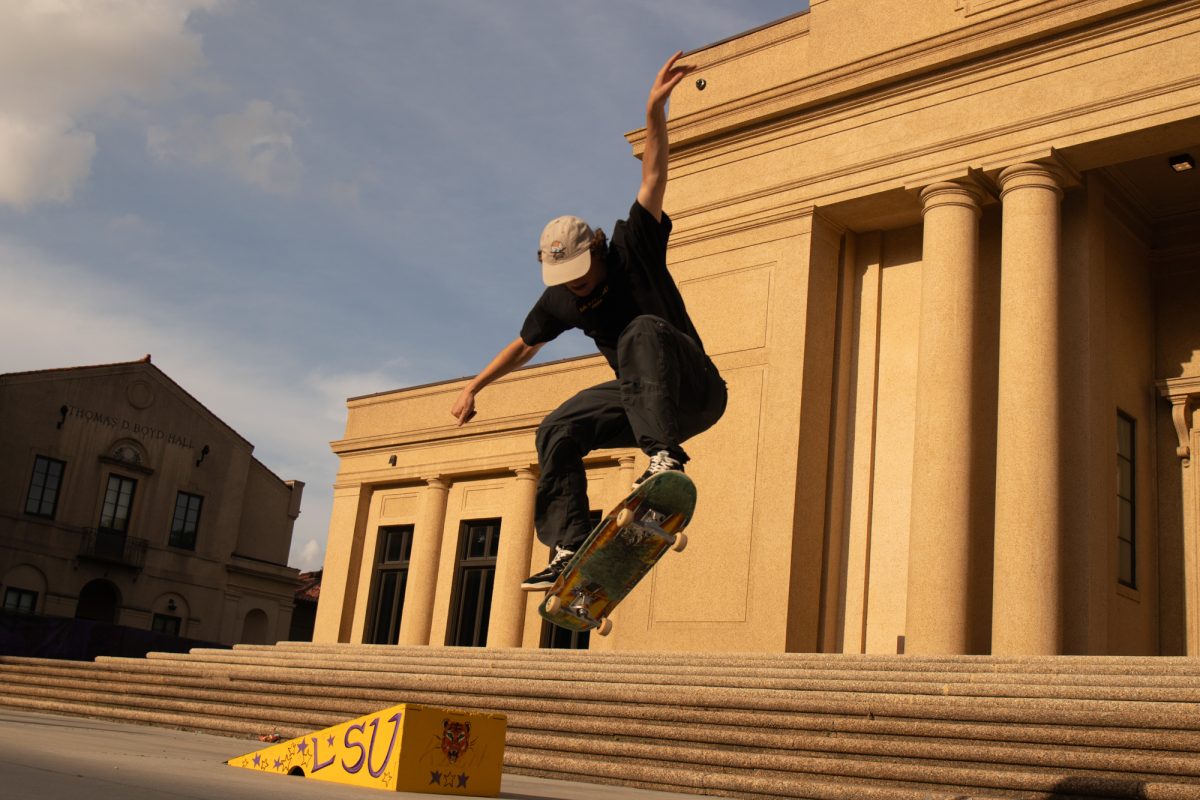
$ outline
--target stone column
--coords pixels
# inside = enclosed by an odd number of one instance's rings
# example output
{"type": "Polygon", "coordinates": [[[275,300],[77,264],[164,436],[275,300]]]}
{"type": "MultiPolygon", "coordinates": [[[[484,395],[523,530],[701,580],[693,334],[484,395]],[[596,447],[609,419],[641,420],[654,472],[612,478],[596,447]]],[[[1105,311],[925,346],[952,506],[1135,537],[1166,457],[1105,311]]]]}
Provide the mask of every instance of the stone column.
{"type": "Polygon", "coordinates": [[[534,537],[534,517],[537,476],[534,469],[529,465],[514,468],[515,479],[508,492],[505,514],[502,521],[499,550],[495,575],[487,640],[487,647],[520,647],[522,642],[527,594],[519,589],[520,584],[528,575],[534,537]]]}
{"type": "Polygon", "coordinates": [[[602,509],[607,513],[610,507],[614,506],[629,493],[636,476],[635,471],[636,457],[632,455],[627,455],[618,457],[618,484],[616,497],[602,509]]]}
{"type": "Polygon", "coordinates": [[[1194,461],[1192,442],[1195,434],[1193,409],[1200,401],[1200,378],[1187,377],[1160,381],[1158,384],[1161,394],[1172,403],[1172,419],[1178,443],[1175,453],[1180,462],[1182,497],[1181,515],[1182,531],[1182,587],[1184,637],[1183,642],[1185,654],[1190,657],[1200,656],[1200,481],[1194,461]]]}
{"type": "Polygon", "coordinates": [[[924,226],[915,439],[905,641],[905,652],[916,654],[968,654],[972,652],[971,581],[973,463],[975,459],[972,412],[975,363],[975,327],[979,265],[979,224],[983,194],[973,186],[955,183],[937,183],[922,191],[924,226]]]}
{"type": "MultiPolygon", "coordinates": [[[[355,484],[335,486],[324,567],[325,574],[314,627],[314,641],[321,643],[349,642],[352,629],[362,565],[362,552],[369,507],[372,495],[372,487],[355,484]]],[[[221,642],[231,642],[240,631],[241,620],[232,618],[223,621],[222,626],[230,638],[221,638],[221,642]]],[[[227,612],[236,616],[235,609],[227,612]]]]}
{"type": "Polygon", "coordinates": [[[1003,214],[999,383],[998,401],[992,653],[999,655],[1060,654],[1063,646],[1062,581],[1063,446],[1062,385],[1059,365],[1061,284],[1059,256],[1061,184],[1057,174],[1042,164],[1020,164],[1002,171],[1000,179],[1003,214]]]}
{"type": "Polygon", "coordinates": [[[442,541],[444,533],[449,485],[439,477],[426,478],[427,485],[422,497],[419,518],[414,528],[412,551],[409,565],[398,645],[428,645],[429,640],[442,541]]]}

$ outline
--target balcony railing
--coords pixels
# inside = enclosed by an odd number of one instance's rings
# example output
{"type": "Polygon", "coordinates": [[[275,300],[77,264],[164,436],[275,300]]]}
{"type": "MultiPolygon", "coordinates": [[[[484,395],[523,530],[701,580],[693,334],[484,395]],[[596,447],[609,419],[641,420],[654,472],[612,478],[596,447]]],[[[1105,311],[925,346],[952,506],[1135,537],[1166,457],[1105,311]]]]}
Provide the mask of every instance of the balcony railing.
{"type": "Polygon", "coordinates": [[[80,558],[139,569],[143,569],[148,542],[144,539],[132,538],[121,532],[99,529],[85,529],[82,534],[79,556],[80,558]]]}

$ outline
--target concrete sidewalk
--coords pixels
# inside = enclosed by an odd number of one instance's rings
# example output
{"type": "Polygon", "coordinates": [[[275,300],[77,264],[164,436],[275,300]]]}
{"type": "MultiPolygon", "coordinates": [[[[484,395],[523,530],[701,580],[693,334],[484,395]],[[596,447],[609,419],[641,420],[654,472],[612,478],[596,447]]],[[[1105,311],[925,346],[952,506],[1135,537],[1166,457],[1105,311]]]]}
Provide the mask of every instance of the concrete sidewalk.
{"type": "MultiPolygon", "coordinates": [[[[0,709],[0,797],[22,800],[174,800],[276,800],[376,800],[391,793],[312,780],[257,773],[224,765],[225,760],[248,753],[264,746],[249,740],[82,718],[0,709]]],[[[501,797],[513,800],[682,800],[696,796],[510,775],[503,776],[501,797]]],[[[444,798],[448,795],[403,793],[404,798],[444,798]]]]}

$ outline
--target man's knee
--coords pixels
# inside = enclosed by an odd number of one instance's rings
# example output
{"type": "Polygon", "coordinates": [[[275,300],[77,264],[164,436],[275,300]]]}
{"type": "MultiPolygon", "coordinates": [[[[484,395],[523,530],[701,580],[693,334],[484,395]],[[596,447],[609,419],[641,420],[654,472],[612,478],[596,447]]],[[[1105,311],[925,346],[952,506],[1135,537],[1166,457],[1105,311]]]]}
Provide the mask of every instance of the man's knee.
{"type": "Polygon", "coordinates": [[[633,337],[646,335],[659,336],[666,332],[669,324],[661,318],[653,315],[641,315],[634,318],[625,328],[620,337],[619,342],[633,337]]]}
{"type": "Polygon", "coordinates": [[[535,435],[535,445],[540,457],[544,460],[552,451],[561,450],[565,445],[574,451],[578,451],[580,447],[578,430],[571,423],[552,420],[548,418],[539,425],[535,435]]]}

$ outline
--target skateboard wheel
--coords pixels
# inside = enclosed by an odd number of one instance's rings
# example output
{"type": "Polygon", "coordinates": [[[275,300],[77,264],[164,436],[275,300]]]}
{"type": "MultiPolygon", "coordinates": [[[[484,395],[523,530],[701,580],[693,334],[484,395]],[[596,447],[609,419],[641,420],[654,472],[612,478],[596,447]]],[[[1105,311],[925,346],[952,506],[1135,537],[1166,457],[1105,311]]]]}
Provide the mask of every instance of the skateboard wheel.
{"type": "Polygon", "coordinates": [[[634,512],[628,508],[622,508],[617,516],[617,525],[621,528],[625,527],[634,521],[634,512]]]}
{"type": "Polygon", "coordinates": [[[601,636],[606,636],[611,633],[613,626],[611,619],[607,618],[602,620],[596,630],[597,633],[601,636]]]}
{"type": "Polygon", "coordinates": [[[557,612],[560,610],[562,603],[560,598],[556,595],[548,597],[545,604],[546,611],[552,614],[557,612]]]}
{"type": "Polygon", "coordinates": [[[686,534],[682,532],[677,532],[675,536],[674,542],[671,547],[675,552],[681,552],[686,548],[688,540],[686,534]]]}

